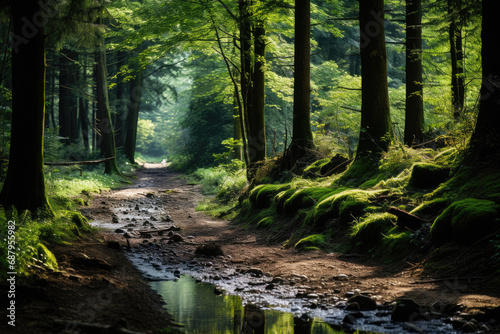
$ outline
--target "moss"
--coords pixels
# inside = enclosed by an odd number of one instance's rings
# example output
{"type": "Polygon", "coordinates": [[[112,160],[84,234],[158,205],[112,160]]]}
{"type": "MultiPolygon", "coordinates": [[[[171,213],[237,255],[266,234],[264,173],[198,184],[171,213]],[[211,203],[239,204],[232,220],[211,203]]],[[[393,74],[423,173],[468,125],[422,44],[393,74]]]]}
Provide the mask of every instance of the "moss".
{"type": "Polygon", "coordinates": [[[298,241],[294,246],[294,248],[299,249],[309,248],[312,247],[317,248],[321,248],[327,245],[328,244],[326,235],[320,234],[315,234],[306,237],[298,241]]]}
{"type": "Polygon", "coordinates": [[[262,219],[257,223],[257,228],[266,228],[270,226],[274,223],[274,218],[272,217],[266,217],[262,219]]]}
{"type": "Polygon", "coordinates": [[[321,173],[321,168],[329,162],[330,160],[329,158],[325,158],[316,161],[304,169],[304,174],[308,175],[312,175],[316,174],[320,175],[321,173]]]}
{"type": "Polygon", "coordinates": [[[467,245],[471,244],[492,232],[496,228],[498,228],[498,215],[499,205],[492,201],[471,198],[467,198],[459,201],[455,201],[438,216],[431,227],[431,235],[433,242],[437,245],[441,245],[449,241],[455,240],[463,244],[467,245]]]}
{"type": "Polygon", "coordinates": [[[79,212],[70,212],[71,222],[80,228],[88,226],[88,220],[79,212]]]}
{"type": "Polygon", "coordinates": [[[408,184],[416,188],[432,189],[437,187],[448,179],[451,171],[449,168],[427,163],[418,163],[413,166],[411,176],[408,184]]]}
{"type": "Polygon", "coordinates": [[[58,268],[58,264],[56,259],[52,252],[44,245],[42,243],[38,243],[36,249],[37,249],[38,259],[43,262],[45,263],[45,265],[53,270],[57,270],[58,268]]]}
{"type": "Polygon", "coordinates": [[[432,200],[423,202],[418,206],[409,212],[420,217],[428,217],[432,216],[436,217],[438,215],[450,204],[450,200],[445,198],[437,198],[432,200]]]}
{"type": "Polygon", "coordinates": [[[276,209],[278,213],[283,213],[285,210],[285,206],[284,208],[285,202],[298,190],[295,188],[291,188],[289,189],[281,192],[275,196],[275,201],[276,209]]]}
{"type": "Polygon", "coordinates": [[[412,239],[411,238],[412,232],[408,231],[401,231],[401,229],[394,227],[385,234],[382,239],[383,251],[387,257],[392,258],[400,258],[411,252],[411,247],[410,247],[412,239]]]}
{"type": "Polygon", "coordinates": [[[365,191],[356,189],[342,191],[341,193],[332,195],[324,199],[315,206],[312,214],[308,215],[308,219],[313,220],[309,222],[320,226],[330,219],[339,219],[342,226],[353,220],[353,217],[359,217],[363,215],[365,208],[369,206],[370,202],[370,198],[374,195],[374,192],[365,191]]]}
{"type": "Polygon", "coordinates": [[[376,246],[382,241],[383,235],[393,227],[397,220],[397,217],[388,213],[374,213],[366,216],[351,227],[351,241],[355,247],[355,248],[367,251],[370,250],[376,246]]]}
{"type": "Polygon", "coordinates": [[[292,194],[284,203],[283,207],[286,214],[291,215],[295,214],[299,209],[307,208],[313,206],[324,198],[333,193],[337,193],[340,191],[329,188],[311,187],[309,188],[300,189],[292,194]]]}
{"type": "Polygon", "coordinates": [[[270,206],[274,197],[281,192],[285,190],[290,189],[291,186],[288,184],[266,184],[264,185],[260,185],[254,188],[251,192],[249,198],[250,202],[257,208],[265,208],[270,206]]]}

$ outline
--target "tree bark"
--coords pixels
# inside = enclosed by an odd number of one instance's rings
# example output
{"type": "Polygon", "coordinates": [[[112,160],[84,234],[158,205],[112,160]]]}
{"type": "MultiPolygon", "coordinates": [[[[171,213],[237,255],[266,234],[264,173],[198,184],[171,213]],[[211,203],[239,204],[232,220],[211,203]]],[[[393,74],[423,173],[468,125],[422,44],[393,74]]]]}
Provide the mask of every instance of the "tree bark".
{"type": "Polygon", "coordinates": [[[457,19],[457,13],[460,8],[457,8],[457,0],[448,0],[448,12],[451,16],[451,21],[449,27],[449,35],[452,73],[451,74],[451,81],[452,103],[453,116],[456,121],[461,119],[465,101],[465,83],[463,63],[462,32],[459,23],[459,19],[457,19]]]}
{"type": "Polygon", "coordinates": [[[310,93],[311,89],[310,82],[310,0],[295,0],[295,48],[294,52],[295,56],[294,67],[294,95],[293,118],[293,135],[290,150],[291,154],[289,157],[292,163],[306,156],[310,150],[314,148],[312,132],[310,122],[310,93]]]}
{"type": "Polygon", "coordinates": [[[124,148],[126,157],[131,163],[135,163],[135,150],[136,146],[137,130],[139,115],[140,103],[142,88],[142,70],[139,70],[131,86],[130,95],[130,102],[128,110],[126,125],[127,127],[126,133],[125,144],[124,148]]]}
{"type": "Polygon", "coordinates": [[[45,52],[43,28],[33,25],[34,29],[26,31],[26,19],[31,19],[42,12],[41,7],[42,1],[16,0],[11,3],[13,29],[12,62],[12,117],[11,142],[8,171],[0,196],[0,204],[8,210],[12,205],[19,211],[28,210],[36,216],[52,216],[53,213],[46,196],[43,169],[43,150],[45,103],[45,52]]]}
{"type": "Polygon", "coordinates": [[[254,164],[265,159],[266,155],[265,111],[265,52],[266,48],[264,23],[260,21],[255,24],[253,31],[254,39],[254,51],[252,77],[249,97],[251,100],[248,111],[249,130],[248,135],[250,158],[250,164],[254,164]]]}
{"type": "Polygon", "coordinates": [[[78,108],[77,97],[75,93],[75,88],[78,77],[78,72],[77,65],[74,64],[77,54],[73,51],[65,49],[60,56],[59,60],[59,133],[60,137],[64,137],[63,142],[67,144],[72,144],[77,142],[79,132],[77,124],[78,108]]]}
{"type": "Polygon", "coordinates": [[[466,163],[472,165],[478,165],[482,164],[498,167],[498,157],[500,150],[500,124],[498,121],[498,115],[500,115],[500,61],[500,50],[497,46],[497,30],[498,24],[496,16],[496,2],[489,0],[482,0],[482,30],[481,34],[482,38],[482,84],[480,92],[480,103],[476,126],[470,141],[470,147],[466,159],[466,163]],[[491,158],[497,159],[495,163],[491,164],[491,158]]]}
{"type": "Polygon", "coordinates": [[[117,174],[122,175],[118,168],[116,160],[116,152],[114,134],[109,103],[106,64],[106,56],[104,46],[101,46],[95,55],[96,61],[95,71],[97,95],[97,128],[100,134],[101,144],[101,155],[105,158],[114,157],[114,159],[105,162],[105,174],[117,173],[117,174]]]}
{"type": "Polygon", "coordinates": [[[387,75],[387,58],[385,44],[384,11],[384,0],[360,0],[359,4],[360,20],[360,44],[362,75],[362,104],[361,127],[358,144],[356,158],[361,158],[369,156],[379,157],[381,152],[387,150],[390,144],[392,135],[392,126],[390,116],[387,75]]]}
{"type": "Polygon", "coordinates": [[[406,44],[406,99],[405,120],[404,143],[410,147],[414,144],[418,144],[423,142],[424,114],[423,102],[422,49],[422,26],[421,19],[422,15],[421,0],[406,0],[406,33],[407,37],[406,44]]]}

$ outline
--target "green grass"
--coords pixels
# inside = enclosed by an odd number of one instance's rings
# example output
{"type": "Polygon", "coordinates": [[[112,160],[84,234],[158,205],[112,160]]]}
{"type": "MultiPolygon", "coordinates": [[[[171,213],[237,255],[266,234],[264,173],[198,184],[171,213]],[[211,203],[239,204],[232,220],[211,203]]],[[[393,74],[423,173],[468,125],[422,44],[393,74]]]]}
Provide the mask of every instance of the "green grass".
{"type": "Polygon", "coordinates": [[[57,270],[57,262],[50,250],[54,245],[68,244],[84,236],[95,233],[95,229],[90,226],[86,218],[76,211],[78,205],[83,205],[87,204],[92,194],[118,187],[123,184],[123,178],[116,176],[103,175],[102,171],[96,169],[90,170],[71,167],[67,168],[49,168],[45,169],[46,181],[46,192],[51,206],[56,214],[49,220],[34,220],[28,212],[7,212],[0,207],[0,276],[3,278],[9,266],[8,258],[9,242],[16,247],[10,250],[15,250],[15,270],[21,277],[29,275],[33,271],[34,265],[43,266],[51,270],[57,270]],[[8,225],[15,221],[15,236],[9,239],[8,225]]]}

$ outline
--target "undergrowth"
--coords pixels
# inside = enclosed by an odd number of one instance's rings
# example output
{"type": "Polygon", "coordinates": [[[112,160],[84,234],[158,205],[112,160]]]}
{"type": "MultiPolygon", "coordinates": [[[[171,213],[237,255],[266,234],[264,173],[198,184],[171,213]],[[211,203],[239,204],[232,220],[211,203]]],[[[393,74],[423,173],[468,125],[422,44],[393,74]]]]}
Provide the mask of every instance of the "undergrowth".
{"type": "Polygon", "coordinates": [[[21,278],[28,275],[38,268],[42,267],[52,270],[57,270],[57,262],[50,250],[54,245],[63,245],[68,244],[86,235],[93,235],[96,231],[89,224],[86,218],[77,211],[78,206],[87,205],[93,193],[99,193],[122,185],[123,178],[112,175],[103,175],[102,171],[97,168],[84,168],[74,167],[50,168],[46,167],[45,173],[46,179],[46,191],[49,202],[55,214],[53,218],[42,220],[32,218],[29,212],[18,212],[12,209],[6,210],[0,207],[0,256],[1,278],[3,279],[7,272],[16,271],[21,278]],[[9,227],[16,227],[9,233],[9,227]]]}

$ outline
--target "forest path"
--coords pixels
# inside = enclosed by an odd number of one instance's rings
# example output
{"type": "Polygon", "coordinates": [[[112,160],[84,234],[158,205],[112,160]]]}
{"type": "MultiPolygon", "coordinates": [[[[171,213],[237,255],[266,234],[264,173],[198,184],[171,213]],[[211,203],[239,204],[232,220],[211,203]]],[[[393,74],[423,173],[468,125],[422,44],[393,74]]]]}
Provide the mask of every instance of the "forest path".
{"type": "Polygon", "coordinates": [[[284,278],[288,282],[300,276],[300,285],[307,287],[307,292],[321,294],[330,302],[342,300],[355,291],[365,292],[381,303],[392,302],[399,297],[408,297],[423,305],[430,305],[436,302],[448,304],[462,304],[471,309],[500,305],[500,299],[480,293],[484,285],[476,280],[438,279],[422,276],[422,266],[402,262],[386,264],[371,258],[354,254],[327,253],[322,251],[300,252],[293,249],[286,249],[280,245],[266,244],[263,236],[231,224],[227,220],[216,219],[196,210],[197,203],[204,198],[200,191],[200,186],[189,184],[182,175],[161,164],[146,164],[137,173],[137,178],[132,185],[99,195],[87,211],[100,226],[107,228],[106,239],[117,241],[124,245],[128,242],[133,247],[153,247],[166,254],[165,261],[187,263],[198,261],[194,251],[197,246],[213,242],[221,246],[226,256],[210,258],[214,267],[241,269],[257,268],[271,276],[284,278]],[[174,243],[165,235],[153,231],[171,229],[175,226],[174,232],[182,237],[183,241],[174,243]],[[148,230],[154,233],[140,233],[148,230]]]}

